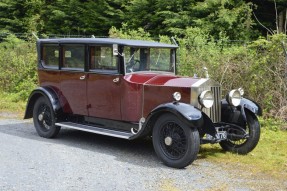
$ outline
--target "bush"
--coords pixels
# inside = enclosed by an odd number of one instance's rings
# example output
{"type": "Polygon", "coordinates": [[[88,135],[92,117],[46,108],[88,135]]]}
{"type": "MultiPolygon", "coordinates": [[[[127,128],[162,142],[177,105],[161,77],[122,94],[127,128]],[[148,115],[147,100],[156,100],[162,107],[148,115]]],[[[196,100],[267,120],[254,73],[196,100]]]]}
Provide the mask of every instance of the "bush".
{"type": "Polygon", "coordinates": [[[14,97],[13,101],[25,100],[27,99],[31,91],[35,88],[37,83],[36,64],[36,53],[35,44],[30,42],[26,42],[17,38],[13,35],[9,35],[0,45],[0,91],[8,93],[14,97]]]}

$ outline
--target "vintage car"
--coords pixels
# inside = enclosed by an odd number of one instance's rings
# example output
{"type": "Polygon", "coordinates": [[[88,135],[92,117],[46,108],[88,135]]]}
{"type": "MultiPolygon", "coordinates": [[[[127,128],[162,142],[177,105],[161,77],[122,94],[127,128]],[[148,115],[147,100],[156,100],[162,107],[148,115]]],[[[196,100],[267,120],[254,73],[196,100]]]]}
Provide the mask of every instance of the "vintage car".
{"type": "Polygon", "coordinates": [[[222,100],[220,84],[209,78],[189,77],[176,76],[176,51],[179,45],[147,41],[106,38],[66,38],[64,39],[39,39],[37,42],[39,87],[32,92],[29,98],[24,118],[32,118],[37,132],[41,137],[52,138],[58,134],[61,127],[70,128],[98,134],[131,140],[149,136],[152,140],[155,152],[165,165],[176,168],[183,168],[192,163],[196,158],[201,144],[210,143],[219,143],[224,150],[242,154],[246,154],[255,148],[259,140],[260,134],[260,127],[257,116],[263,114],[261,109],[255,102],[242,97],[244,89],[232,89],[222,100]]]}

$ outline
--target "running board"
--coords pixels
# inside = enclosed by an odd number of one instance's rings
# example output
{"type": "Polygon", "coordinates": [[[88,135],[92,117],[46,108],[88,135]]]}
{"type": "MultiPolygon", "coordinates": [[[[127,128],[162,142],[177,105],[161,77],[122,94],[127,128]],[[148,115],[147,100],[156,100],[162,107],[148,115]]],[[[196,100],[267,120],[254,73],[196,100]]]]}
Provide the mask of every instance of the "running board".
{"type": "Polygon", "coordinates": [[[129,139],[134,135],[131,133],[120,131],[113,130],[109,129],[101,128],[93,126],[86,125],[69,122],[61,122],[59,123],[55,123],[55,125],[68,128],[84,131],[93,133],[98,134],[110,136],[125,139],[129,139]]]}

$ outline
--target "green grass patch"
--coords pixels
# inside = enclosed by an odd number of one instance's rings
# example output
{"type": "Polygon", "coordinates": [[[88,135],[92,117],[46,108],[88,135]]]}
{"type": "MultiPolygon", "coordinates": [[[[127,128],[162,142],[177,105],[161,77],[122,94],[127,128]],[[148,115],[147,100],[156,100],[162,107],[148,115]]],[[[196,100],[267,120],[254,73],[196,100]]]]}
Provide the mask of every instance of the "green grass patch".
{"type": "Polygon", "coordinates": [[[26,107],[26,102],[24,101],[19,101],[17,97],[17,95],[5,93],[0,93],[0,118],[23,118],[25,109],[26,107]]]}
{"type": "Polygon", "coordinates": [[[253,151],[246,155],[240,155],[228,152],[223,151],[219,145],[220,144],[210,145],[202,145],[200,151],[199,158],[204,158],[207,160],[213,161],[224,164],[230,164],[226,166],[242,169],[241,170],[247,169],[249,172],[256,173],[261,173],[273,176],[279,178],[287,177],[287,154],[286,150],[287,142],[287,130],[278,130],[274,131],[267,128],[261,128],[261,137],[259,142],[257,146],[253,151]]]}

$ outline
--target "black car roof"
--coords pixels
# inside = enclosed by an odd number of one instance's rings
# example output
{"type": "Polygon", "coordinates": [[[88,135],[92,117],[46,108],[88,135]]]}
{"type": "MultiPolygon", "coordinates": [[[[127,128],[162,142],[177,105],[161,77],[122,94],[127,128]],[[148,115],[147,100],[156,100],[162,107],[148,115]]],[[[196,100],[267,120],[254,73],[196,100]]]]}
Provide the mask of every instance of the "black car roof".
{"type": "Polygon", "coordinates": [[[59,38],[57,39],[40,39],[39,38],[38,43],[58,43],[77,44],[93,44],[110,45],[115,44],[128,46],[139,47],[154,47],[171,48],[175,48],[179,47],[177,45],[161,43],[157,42],[140,40],[119,39],[113,38],[59,38]]]}

